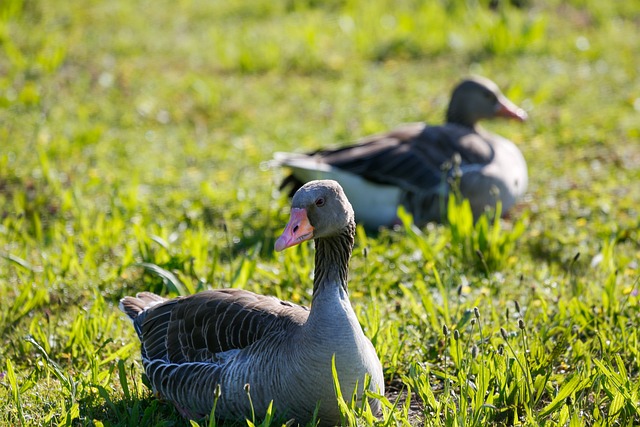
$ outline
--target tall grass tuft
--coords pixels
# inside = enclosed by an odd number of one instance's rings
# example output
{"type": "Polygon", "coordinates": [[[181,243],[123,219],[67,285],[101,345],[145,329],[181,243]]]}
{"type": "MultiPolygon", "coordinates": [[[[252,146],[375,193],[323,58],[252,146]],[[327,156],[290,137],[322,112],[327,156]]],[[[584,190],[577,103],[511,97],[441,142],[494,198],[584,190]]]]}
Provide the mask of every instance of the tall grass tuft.
{"type": "Polygon", "coordinates": [[[447,222],[452,246],[454,252],[464,264],[471,265],[487,274],[500,270],[513,263],[516,256],[514,252],[517,242],[524,232],[526,218],[517,219],[514,223],[511,230],[502,229],[501,212],[501,202],[497,204],[495,212],[481,215],[475,223],[469,201],[450,194],[447,209],[447,222]]]}

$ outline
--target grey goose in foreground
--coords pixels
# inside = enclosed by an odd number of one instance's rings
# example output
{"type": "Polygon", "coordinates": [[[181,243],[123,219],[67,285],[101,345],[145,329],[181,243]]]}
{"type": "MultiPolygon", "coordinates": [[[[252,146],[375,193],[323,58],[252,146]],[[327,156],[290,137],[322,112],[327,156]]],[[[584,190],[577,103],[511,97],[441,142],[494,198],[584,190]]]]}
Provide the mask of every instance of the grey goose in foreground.
{"type": "MultiPolygon", "coordinates": [[[[348,397],[358,384],[358,397],[362,399],[365,376],[370,377],[369,389],[381,394],[385,393],[382,368],[372,344],[364,334],[348,298],[347,281],[348,266],[354,242],[355,226],[353,210],[340,185],[333,180],[308,182],[293,196],[290,220],[275,245],[277,252],[314,238],[316,249],[311,309],[277,299],[238,289],[213,290],[168,300],[149,292],[123,298],[119,306],[131,319],[141,342],[143,367],[156,395],[173,403],[185,417],[198,418],[209,414],[213,404],[216,387],[220,385],[221,396],[216,406],[216,417],[223,419],[243,421],[251,416],[250,403],[245,388],[248,383],[256,416],[264,416],[271,400],[277,413],[304,425],[311,420],[318,403],[319,425],[335,425],[341,423],[332,376],[332,359],[335,354],[335,363],[342,392],[348,397]]],[[[369,403],[374,413],[380,411],[380,401],[370,398],[369,403]]]]}
{"type": "Polygon", "coordinates": [[[501,200],[503,213],[507,212],[525,192],[528,184],[527,165],[521,152],[511,141],[483,129],[477,125],[478,120],[503,117],[524,121],[528,114],[505,97],[495,83],[483,77],[473,77],[460,82],[453,91],[446,115],[446,124],[438,126],[416,123],[404,125],[386,133],[365,138],[357,144],[335,149],[319,150],[309,154],[275,153],[274,163],[290,168],[291,173],[283,182],[281,188],[291,187],[293,192],[305,182],[315,179],[334,179],[340,182],[353,206],[357,221],[369,228],[398,224],[397,209],[401,204],[413,215],[415,224],[424,225],[428,221],[446,221],[446,208],[451,182],[457,178],[460,192],[470,203],[475,220],[488,208],[495,208],[497,201],[501,200]]]}

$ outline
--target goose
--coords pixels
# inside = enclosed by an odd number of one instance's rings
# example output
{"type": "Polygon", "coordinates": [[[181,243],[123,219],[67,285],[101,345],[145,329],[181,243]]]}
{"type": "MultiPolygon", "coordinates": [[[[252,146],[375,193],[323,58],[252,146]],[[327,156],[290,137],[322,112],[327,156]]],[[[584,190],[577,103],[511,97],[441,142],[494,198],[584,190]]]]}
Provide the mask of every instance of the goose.
{"type": "MultiPolygon", "coordinates": [[[[384,395],[384,383],[381,363],[370,340],[365,336],[349,300],[347,281],[348,266],[354,242],[355,226],[353,210],[340,185],[333,180],[307,182],[293,196],[289,221],[283,233],[275,242],[275,251],[281,251],[313,238],[316,247],[311,309],[269,296],[259,295],[242,289],[221,289],[205,291],[188,296],[167,299],[149,292],[123,297],[119,307],[132,321],[140,341],[143,367],[156,395],[173,403],[182,415],[189,418],[201,418],[211,412],[217,387],[220,393],[215,413],[219,419],[243,421],[254,414],[265,414],[272,400],[276,415],[293,419],[303,425],[314,419],[315,406],[320,426],[341,424],[332,375],[333,359],[342,392],[348,395],[358,387],[357,396],[362,404],[366,376],[371,391],[384,395]]],[[[374,414],[380,410],[380,401],[366,398],[374,414]]]]}
{"type": "Polygon", "coordinates": [[[320,150],[307,154],[275,153],[273,164],[290,168],[291,174],[282,181],[281,189],[292,186],[292,193],[305,182],[315,179],[334,179],[341,183],[354,208],[357,221],[372,229],[398,224],[397,208],[402,204],[413,216],[414,223],[420,226],[431,221],[446,222],[446,204],[455,181],[462,197],[468,198],[475,220],[489,208],[494,208],[500,199],[503,213],[507,212],[525,192],[528,184],[527,164],[521,152],[514,143],[477,125],[478,120],[502,117],[523,121],[527,119],[527,113],[505,97],[495,83],[483,77],[475,76],[461,81],[453,90],[446,115],[446,124],[433,127],[424,123],[410,123],[385,133],[368,137],[355,144],[341,148],[320,150]]]}

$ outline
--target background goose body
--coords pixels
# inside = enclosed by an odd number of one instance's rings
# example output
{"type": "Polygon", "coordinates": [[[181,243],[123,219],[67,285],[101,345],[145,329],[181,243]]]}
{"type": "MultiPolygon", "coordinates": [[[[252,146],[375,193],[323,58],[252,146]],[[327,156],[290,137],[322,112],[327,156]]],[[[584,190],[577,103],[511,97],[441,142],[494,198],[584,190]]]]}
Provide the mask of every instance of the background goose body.
{"type": "MultiPolygon", "coordinates": [[[[249,384],[251,397],[256,415],[264,415],[272,399],[277,413],[304,423],[312,420],[316,404],[320,403],[318,415],[321,425],[336,425],[340,419],[333,386],[331,363],[334,354],[341,388],[348,396],[358,383],[360,397],[365,374],[371,377],[370,389],[384,394],[384,385],[381,364],[370,341],[366,338],[348,299],[347,284],[347,268],[352,249],[355,228],[352,209],[338,184],[332,181],[310,182],[294,196],[291,220],[276,244],[276,249],[281,250],[312,238],[316,240],[316,268],[311,309],[244,290],[232,289],[206,291],[190,296],[166,300],[152,293],[143,292],[134,297],[125,297],[121,302],[121,308],[132,320],[141,342],[143,366],[155,392],[161,397],[174,403],[184,416],[201,417],[209,413],[213,404],[216,385],[220,385],[222,393],[215,412],[219,418],[241,420],[251,416],[251,408],[244,385],[249,384]]],[[[380,410],[380,402],[373,399],[370,403],[374,411],[380,410]]]]}
{"type": "Polygon", "coordinates": [[[413,214],[415,222],[421,225],[429,221],[442,221],[446,215],[445,208],[452,178],[458,175],[461,194],[469,200],[476,219],[488,207],[493,208],[500,199],[505,213],[526,190],[528,182],[526,162],[520,151],[511,141],[486,131],[476,125],[478,120],[500,116],[524,121],[528,115],[504,96],[493,82],[487,79],[476,77],[462,82],[454,89],[447,113],[447,123],[441,126],[430,126],[423,123],[407,124],[384,134],[371,136],[354,145],[336,149],[321,150],[308,154],[276,153],[275,162],[291,169],[292,173],[282,182],[282,187],[292,186],[294,191],[309,180],[329,177],[340,182],[353,205],[358,221],[371,228],[393,225],[399,221],[396,215],[398,205],[403,205],[413,214]]]}

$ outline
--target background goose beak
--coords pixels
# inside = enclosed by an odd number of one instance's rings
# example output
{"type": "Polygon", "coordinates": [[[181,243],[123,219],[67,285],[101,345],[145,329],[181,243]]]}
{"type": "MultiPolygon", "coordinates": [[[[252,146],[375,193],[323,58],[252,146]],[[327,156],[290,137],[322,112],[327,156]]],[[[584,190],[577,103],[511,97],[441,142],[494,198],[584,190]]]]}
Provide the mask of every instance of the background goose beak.
{"type": "Polygon", "coordinates": [[[496,116],[508,118],[513,119],[520,121],[524,121],[528,119],[528,114],[522,109],[507,99],[505,97],[504,99],[500,99],[496,107],[496,116]]]}
{"type": "Polygon", "coordinates": [[[292,208],[290,219],[285,228],[281,236],[275,241],[275,250],[278,252],[312,238],[314,229],[309,222],[307,215],[306,209],[298,208],[292,208]]]}

